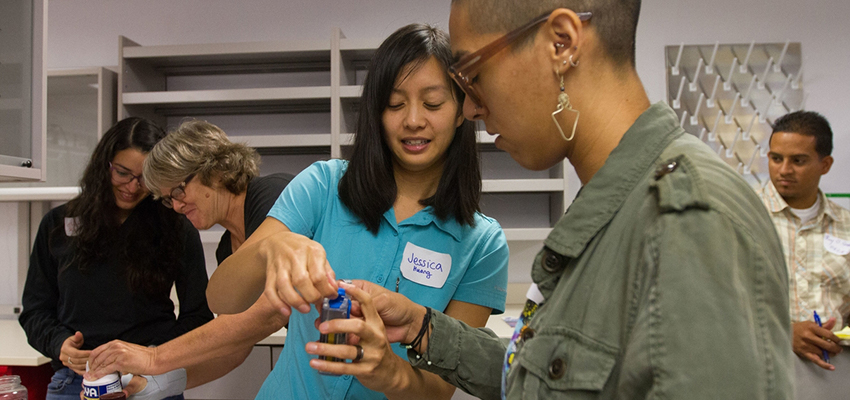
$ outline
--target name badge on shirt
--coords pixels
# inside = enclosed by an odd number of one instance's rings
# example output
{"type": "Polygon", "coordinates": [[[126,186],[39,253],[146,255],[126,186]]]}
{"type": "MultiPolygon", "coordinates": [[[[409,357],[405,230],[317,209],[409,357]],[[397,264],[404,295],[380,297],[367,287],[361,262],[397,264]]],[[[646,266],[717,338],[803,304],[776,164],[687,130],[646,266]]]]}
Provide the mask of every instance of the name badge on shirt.
{"type": "Polygon", "coordinates": [[[842,256],[850,254],[850,241],[845,240],[832,236],[828,234],[824,234],[824,246],[826,250],[834,254],[842,256]]]}
{"type": "Polygon", "coordinates": [[[426,286],[437,288],[441,288],[445,283],[451,269],[451,255],[437,252],[424,248],[408,242],[405,247],[400,267],[403,276],[407,279],[426,286]]]}
{"type": "Polygon", "coordinates": [[[79,223],[79,218],[70,218],[66,217],[64,220],[64,224],[65,232],[66,236],[71,237],[77,235],[77,230],[79,223]]]}

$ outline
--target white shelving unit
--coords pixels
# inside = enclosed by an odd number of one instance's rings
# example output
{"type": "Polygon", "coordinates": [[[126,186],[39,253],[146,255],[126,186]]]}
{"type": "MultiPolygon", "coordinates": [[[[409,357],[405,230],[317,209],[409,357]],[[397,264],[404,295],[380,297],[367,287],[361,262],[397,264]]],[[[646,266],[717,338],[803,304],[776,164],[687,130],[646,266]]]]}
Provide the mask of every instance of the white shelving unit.
{"type": "MultiPolygon", "coordinates": [[[[328,40],[144,46],[124,37],[120,38],[120,62],[118,100],[119,119],[130,115],[147,117],[173,129],[185,118],[203,119],[222,127],[233,140],[245,142],[258,149],[263,158],[262,173],[287,172],[295,174],[314,161],[344,157],[353,139],[359,99],[368,64],[383,39],[347,39],[339,29],[333,29],[328,40]]],[[[494,137],[479,131],[478,138],[481,149],[483,183],[482,210],[501,222],[512,247],[537,248],[566,209],[568,190],[565,165],[560,164],[546,171],[528,171],[521,168],[505,153],[494,148],[494,137]]],[[[511,264],[528,270],[534,256],[528,250],[521,258],[512,257],[511,264]]],[[[203,236],[211,244],[217,242],[219,233],[203,236]]]]}
{"type": "MultiPolygon", "coordinates": [[[[174,128],[187,118],[204,119],[219,126],[235,141],[242,141],[258,149],[263,158],[261,173],[286,172],[296,174],[314,161],[344,157],[353,142],[360,96],[368,64],[383,39],[347,39],[339,29],[334,29],[327,40],[144,46],[124,37],[119,39],[118,117],[139,116],[150,118],[168,128],[174,128]]],[[[502,224],[511,249],[509,279],[515,285],[530,282],[530,267],[534,257],[554,224],[565,211],[568,190],[565,165],[559,165],[545,171],[528,171],[521,168],[505,153],[495,148],[493,137],[482,132],[477,135],[481,150],[483,184],[482,210],[502,224]]],[[[234,374],[189,392],[190,397],[231,397],[215,388],[243,382],[234,374]]],[[[222,232],[220,226],[202,233],[209,273],[215,270],[214,251],[222,232]]],[[[242,370],[263,378],[268,372],[268,366],[242,366],[242,370]]],[[[278,353],[281,348],[273,347],[272,354],[278,353]]]]}

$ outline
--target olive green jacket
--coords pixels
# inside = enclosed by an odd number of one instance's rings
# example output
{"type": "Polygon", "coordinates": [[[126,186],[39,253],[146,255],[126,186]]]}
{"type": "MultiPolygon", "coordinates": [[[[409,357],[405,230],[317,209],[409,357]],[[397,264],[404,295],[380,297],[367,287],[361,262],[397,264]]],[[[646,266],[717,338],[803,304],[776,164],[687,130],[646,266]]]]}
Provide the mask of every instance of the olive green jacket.
{"type": "MultiPolygon", "coordinates": [[[[744,180],[701,141],[683,131],[672,109],[658,102],[641,115],[554,228],[534,262],[531,277],[546,298],[517,344],[517,351],[507,379],[507,399],[781,399],[793,397],[793,366],[788,298],[788,279],[780,242],[764,206],[744,180]]],[[[413,365],[436,373],[467,392],[485,399],[499,398],[505,343],[485,328],[475,329],[434,311],[428,351],[420,360],[409,354],[413,365]]]]}

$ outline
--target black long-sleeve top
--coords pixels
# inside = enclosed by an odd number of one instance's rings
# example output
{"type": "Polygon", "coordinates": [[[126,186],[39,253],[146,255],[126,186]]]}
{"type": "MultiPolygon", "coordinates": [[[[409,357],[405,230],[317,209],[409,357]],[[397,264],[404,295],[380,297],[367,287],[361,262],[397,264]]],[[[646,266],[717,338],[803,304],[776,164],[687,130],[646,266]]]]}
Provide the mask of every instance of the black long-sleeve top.
{"type": "MultiPolygon", "coordinates": [[[[117,248],[98,264],[89,266],[85,274],[69,263],[75,256],[75,249],[67,235],[73,228],[66,229],[65,205],[52,209],[42,220],[34,244],[22,300],[23,311],[19,319],[31,346],[52,359],[54,369],[63,368],[58,358],[63,342],[79,330],[84,336],[83,350],[89,350],[114,339],[142,345],[158,345],[189,331],[211,320],[213,316],[207,305],[205,291],[208,280],[205,266],[203,249],[198,232],[183,217],[180,224],[184,243],[180,267],[174,280],[180,307],[178,318],[174,312],[174,305],[170,299],[170,288],[154,295],[147,295],[141,290],[129,290],[122,266],[117,260],[117,248]]],[[[134,211],[119,229],[117,237],[126,229],[133,229],[133,218],[142,218],[134,211]]],[[[157,248],[150,248],[150,252],[157,252],[157,248]]]]}
{"type": "MultiPolygon", "coordinates": [[[[266,218],[269,211],[290,181],[294,178],[293,175],[286,173],[276,173],[261,177],[257,177],[249,182],[246,192],[246,197],[244,203],[244,216],[245,236],[246,240],[260,225],[266,218]]],[[[229,231],[225,231],[222,235],[215,254],[219,265],[228,257],[233,254],[231,236],[229,231]]]]}

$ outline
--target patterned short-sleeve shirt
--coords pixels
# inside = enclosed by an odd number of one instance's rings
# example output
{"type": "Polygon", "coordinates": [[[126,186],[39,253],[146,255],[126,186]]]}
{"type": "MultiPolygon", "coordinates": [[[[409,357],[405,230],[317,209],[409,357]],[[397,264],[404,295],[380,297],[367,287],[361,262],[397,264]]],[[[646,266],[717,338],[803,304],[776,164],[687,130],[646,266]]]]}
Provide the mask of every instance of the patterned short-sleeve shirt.
{"type": "Polygon", "coordinates": [[[789,273],[789,297],[791,320],[795,322],[813,320],[813,312],[817,311],[823,320],[833,317],[838,321],[834,330],[839,330],[850,322],[850,212],[831,201],[819,190],[820,208],[816,217],[801,226],[801,220],[791,212],[790,208],[770,181],[758,194],[769,211],[783,246],[784,255],[789,273]]]}

